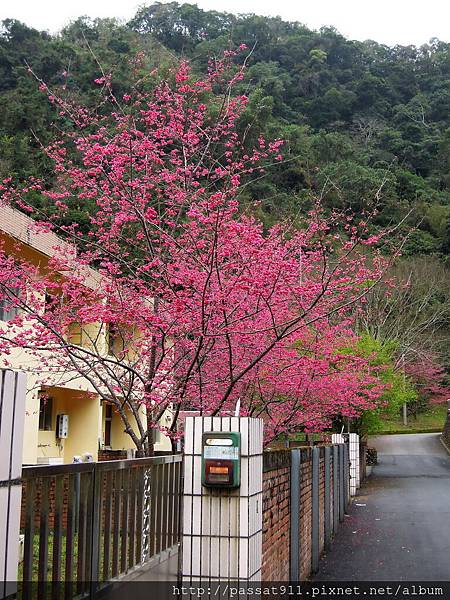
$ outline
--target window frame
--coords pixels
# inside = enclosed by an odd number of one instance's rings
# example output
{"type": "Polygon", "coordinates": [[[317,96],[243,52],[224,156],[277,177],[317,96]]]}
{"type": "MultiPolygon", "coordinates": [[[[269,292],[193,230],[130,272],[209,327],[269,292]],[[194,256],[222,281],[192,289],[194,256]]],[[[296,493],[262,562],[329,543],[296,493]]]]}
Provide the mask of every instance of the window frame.
{"type": "Polygon", "coordinates": [[[56,429],[53,427],[54,417],[54,407],[53,398],[47,394],[43,392],[39,392],[39,412],[38,431],[52,431],[56,429]]]}
{"type": "Polygon", "coordinates": [[[103,444],[105,448],[112,448],[112,443],[111,445],[112,437],[112,428],[113,410],[113,406],[109,403],[105,403],[104,406],[105,411],[104,414],[104,435],[103,444]]]}
{"type": "MultiPolygon", "coordinates": [[[[5,322],[9,322],[14,320],[20,311],[20,307],[16,305],[14,306],[10,306],[7,310],[5,300],[8,295],[8,291],[3,291],[2,296],[0,299],[0,321],[5,322]]],[[[19,286],[11,288],[15,294],[20,295],[20,288],[19,286]]]]}
{"type": "Polygon", "coordinates": [[[125,342],[123,334],[117,324],[109,323],[107,326],[107,355],[117,358],[121,358],[124,353],[125,349],[125,342]]]}

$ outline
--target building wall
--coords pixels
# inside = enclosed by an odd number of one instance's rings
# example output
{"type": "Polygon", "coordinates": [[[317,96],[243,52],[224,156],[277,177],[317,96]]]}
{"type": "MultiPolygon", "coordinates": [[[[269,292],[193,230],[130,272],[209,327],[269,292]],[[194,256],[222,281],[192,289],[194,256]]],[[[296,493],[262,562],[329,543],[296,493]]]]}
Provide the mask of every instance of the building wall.
{"type": "MultiPolygon", "coordinates": [[[[39,450],[38,445],[38,436],[39,412],[38,389],[32,389],[26,394],[25,409],[23,451],[23,464],[36,464],[39,450]]],[[[32,382],[30,382],[30,378],[27,379],[27,386],[32,388],[32,382]]]]}
{"type": "Polygon", "coordinates": [[[38,430],[38,439],[37,458],[51,457],[62,458],[64,462],[73,462],[73,457],[88,452],[93,455],[93,460],[97,459],[100,420],[101,414],[98,396],[92,396],[85,392],[58,387],[53,387],[45,390],[52,399],[52,429],[48,431],[38,430]],[[56,418],[58,414],[66,414],[69,418],[68,437],[60,440],[56,438],[56,418]]]}
{"type": "MultiPolygon", "coordinates": [[[[51,431],[39,431],[39,379],[43,361],[21,349],[15,349],[8,358],[10,368],[21,370],[27,373],[27,386],[23,464],[32,464],[47,458],[61,458],[66,462],[72,462],[73,456],[88,452],[92,454],[95,461],[104,438],[104,419],[103,410],[95,390],[89,382],[74,372],[49,372],[45,366],[46,385],[51,387],[54,400],[53,413],[53,425],[51,431]],[[56,414],[69,414],[69,437],[64,440],[57,440],[55,434],[56,414]]],[[[6,253],[17,256],[33,264],[43,271],[47,268],[49,257],[54,254],[54,247],[67,245],[68,252],[74,249],[51,233],[34,232],[32,219],[8,207],[0,207],[0,240],[6,253]]],[[[108,332],[105,324],[93,323],[78,331],[76,326],[72,332],[82,346],[91,347],[95,341],[96,352],[107,355],[108,349],[108,332]]],[[[112,424],[112,450],[124,450],[135,448],[132,439],[124,430],[124,425],[116,414],[112,424]]],[[[171,441],[163,434],[158,434],[155,446],[156,451],[171,451],[171,441]]],[[[163,425],[170,425],[170,413],[168,410],[163,417],[163,425]]],[[[93,270],[87,271],[93,281],[97,275],[93,270]]],[[[145,407],[141,411],[141,418],[145,423],[145,407]]],[[[42,294],[42,310],[44,310],[45,298],[42,294]]],[[[132,426],[138,429],[133,417],[132,426]]]]}
{"type": "MultiPolygon", "coordinates": [[[[100,400],[97,394],[64,387],[51,387],[46,389],[46,393],[52,398],[52,427],[50,431],[38,430],[39,420],[39,398],[37,390],[29,393],[26,421],[26,432],[23,459],[24,464],[34,464],[49,458],[62,459],[64,463],[72,463],[74,456],[80,456],[87,452],[91,454],[94,461],[98,460],[99,448],[104,448],[105,430],[105,415],[104,404],[100,400]],[[67,438],[60,440],[56,438],[56,418],[57,414],[67,414],[69,418],[69,432],[67,438]]],[[[111,427],[111,442],[110,449],[114,451],[125,451],[136,448],[129,434],[125,432],[125,426],[119,414],[113,409],[111,427]]],[[[154,446],[155,451],[171,451],[170,439],[161,434],[154,446]]],[[[130,410],[126,409],[131,426],[138,432],[136,421],[130,410]]],[[[145,409],[141,408],[140,413],[141,419],[144,424],[146,418],[145,409]]]]}
{"type": "MultiPolygon", "coordinates": [[[[111,428],[111,448],[115,450],[126,450],[131,448],[134,446],[130,435],[124,431],[125,426],[119,414],[113,409],[111,428]]],[[[135,430],[138,429],[135,418],[129,409],[125,409],[127,417],[135,430]]],[[[145,415],[145,411],[141,409],[141,419],[144,423],[145,415]]]]}
{"type": "Polygon", "coordinates": [[[39,394],[41,387],[39,380],[40,363],[36,357],[23,350],[15,349],[8,358],[12,369],[23,370],[27,375],[26,411],[24,425],[23,464],[34,464],[47,457],[58,458],[63,458],[64,462],[72,462],[73,455],[88,452],[96,456],[102,434],[101,409],[99,400],[95,390],[87,380],[72,372],[46,372],[45,377],[47,384],[46,389],[51,391],[50,395],[54,398],[53,408],[52,431],[39,431],[39,421],[40,403],[39,394]],[[69,414],[69,438],[59,443],[55,436],[56,414],[69,414]]]}
{"type": "MultiPolygon", "coordinates": [[[[38,389],[33,389],[28,392],[26,400],[25,431],[23,453],[23,464],[35,464],[49,458],[63,459],[65,463],[73,463],[73,457],[88,452],[92,454],[93,460],[97,460],[99,448],[104,448],[105,430],[105,417],[104,404],[99,399],[98,395],[88,390],[81,390],[55,386],[46,389],[53,402],[52,429],[48,431],[39,430],[39,401],[38,389]],[[56,414],[67,414],[69,418],[69,433],[67,439],[61,440],[56,439],[56,414]]],[[[135,448],[132,438],[125,431],[125,426],[118,413],[113,410],[111,429],[111,450],[124,451],[135,448]]],[[[159,434],[154,445],[155,452],[170,452],[172,448],[170,439],[163,434],[159,434]]],[[[127,410],[131,425],[138,432],[138,428],[135,419],[128,408],[127,410]]],[[[145,425],[146,415],[144,406],[140,411],[142,421],[145,425]]]]}
{"type": "Polygon", "coordinates": [[[69,433],[67,439],[63,440],[65,462],[72,462],[74,455],[81,455],[85,452],[90,452],[93,456],[93,460],[97,459],[98,448],[100,419],[101,415],[98,396],[91,397],[90,395],[73,390],[67,390],[63,388],[57,388],[58,395],[64,403],[69,417],[69,433]]]}

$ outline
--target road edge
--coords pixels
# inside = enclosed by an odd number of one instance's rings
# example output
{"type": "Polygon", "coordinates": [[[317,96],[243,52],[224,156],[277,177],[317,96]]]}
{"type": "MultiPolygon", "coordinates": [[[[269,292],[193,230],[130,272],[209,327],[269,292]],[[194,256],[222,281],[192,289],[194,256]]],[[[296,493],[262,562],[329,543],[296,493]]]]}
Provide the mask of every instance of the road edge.
{"type": "Polygon", "coordinates": [[[423,429],[401,430],[395,430],[379,432],[371,434],[370,436],[393,435],[412,434],[419,434],[438,433],[442,433],[442,428],[433,428],[431,429],[423,429]]]}
{"type": "Polygon", "coordinates": [[[440,441],[444,448],[450,456],[450,449],[445,442],[442,435],[440,436],[439,437],[440,441]]]}

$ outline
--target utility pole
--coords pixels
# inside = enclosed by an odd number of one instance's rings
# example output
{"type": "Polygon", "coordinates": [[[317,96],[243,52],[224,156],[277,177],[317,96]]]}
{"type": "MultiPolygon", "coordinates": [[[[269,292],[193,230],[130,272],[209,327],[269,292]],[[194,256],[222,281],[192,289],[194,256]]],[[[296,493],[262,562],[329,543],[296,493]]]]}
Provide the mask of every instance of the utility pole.
{"type": "MultiPolygon", "coordinates": [[[[407,412],[407,404],[405,401],[403,404],[403,425],[406,426],[408,425],[407,412]]],[[[405,359],[404,352],[402,354],[402,363],[403,375],[404,391],[406,387],[405,362],[405,359]]]]}

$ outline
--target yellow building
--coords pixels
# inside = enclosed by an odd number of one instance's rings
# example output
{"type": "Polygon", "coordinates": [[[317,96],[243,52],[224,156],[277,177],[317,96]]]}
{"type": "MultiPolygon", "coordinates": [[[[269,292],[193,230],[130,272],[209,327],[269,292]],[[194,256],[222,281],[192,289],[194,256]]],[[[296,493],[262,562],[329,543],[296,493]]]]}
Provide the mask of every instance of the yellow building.
{"type": "MultiPolygon", "coordinates": [[[[93,460],[112,458],[126,451],[131,455],[135,447],[131,438],[124,430],[123,422],[113,405],[102,401],[89,381],[81,376],[55,369],[55,375],[49,374],[45,388],[39,384],[39,366],[37,358],[20,348],[7,357],[12,369],[22,370],[27,373],[27,389],[23,459],[24,464],[69,463],[90,454],[93,460]]],[[[68,252],[74,249],[52,233],[35,232],[32,219],[18,211],[6,206],[0,206],[0,241],[5,252],[27,260],[41,269],[45,268],[57,247],[67,246],[68,252]]],[[[166,436],[156,430],[154,446],[155,451],[171,451],[171,442],[166,436]]],[[[0,323],[11,319],[15,316],[3,306],[0,299],[0,323]]],[[[107,331],[100,326],[98,331],[103,340],[104,349],[111,347],[107,331]]],[[[171,414],[167,411],[162,420],[165,427],[171,424],[171,414]]],[[[144,406],[139,410],[139,418],[145,423],[146,416],[144,406]]],[[[136,420],[129,410],[131,425],[137,430],[136,420]]],[[[73,331],[73,343],[78,335],[82,344],[81,332],[73,331]]]]}

